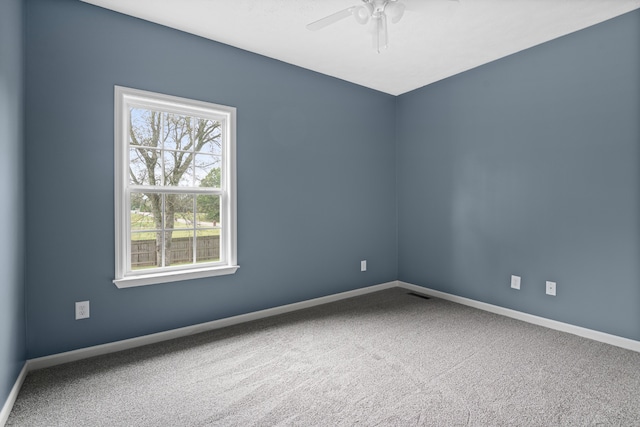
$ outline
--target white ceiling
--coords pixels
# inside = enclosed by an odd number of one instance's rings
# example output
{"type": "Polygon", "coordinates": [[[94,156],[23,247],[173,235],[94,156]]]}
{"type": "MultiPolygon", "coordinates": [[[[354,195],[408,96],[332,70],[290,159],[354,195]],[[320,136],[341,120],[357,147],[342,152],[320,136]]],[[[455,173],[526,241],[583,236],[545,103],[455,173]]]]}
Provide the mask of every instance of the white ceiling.
{"type": "Polygon", "coordinates": [[[372,36],[367,27],[359,25],[351,16],[315,33],[306,29],[306,24],[351,6],[361,4],[358,0],[82,0],[89,3],[187,32],[394,95],[401,94],[453,75],[639,8],[640,0],[402,0],[408,8],[399,24],[389,24],[389,48],[378,54],[372,47],[372,36]]]}

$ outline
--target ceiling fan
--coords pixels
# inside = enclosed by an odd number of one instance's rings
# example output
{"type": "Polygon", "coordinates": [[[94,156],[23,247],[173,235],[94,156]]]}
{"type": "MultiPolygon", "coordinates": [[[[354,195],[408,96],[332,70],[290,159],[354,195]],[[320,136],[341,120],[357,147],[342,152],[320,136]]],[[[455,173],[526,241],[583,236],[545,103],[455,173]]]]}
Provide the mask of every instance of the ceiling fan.
{"type": "Polygon", "coordinates": [[[387,18],[394,24],[399,22],[403,15],[405,10],[405,5],[397,0],[361,0],[363,4],[350,7],[327,16],[311,23],[307,25],[307,29],[314,31],[319,30],[350,16],[353,16],[359,24],[364,25],[371,21],[373,25],[373,47],[380,54],[380,50],[388,47],[388,39],[387,18]]]}

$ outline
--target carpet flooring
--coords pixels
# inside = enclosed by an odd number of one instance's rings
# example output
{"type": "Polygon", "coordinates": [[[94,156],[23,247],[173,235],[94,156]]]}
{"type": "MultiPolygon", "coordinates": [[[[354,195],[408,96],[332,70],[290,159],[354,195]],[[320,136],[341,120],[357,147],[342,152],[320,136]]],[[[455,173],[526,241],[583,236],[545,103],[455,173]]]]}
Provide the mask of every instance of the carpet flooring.
{"type": "Polygon", "coordinates": [[[396,288],[266,319],[28,373],[7,425],[12,426],[353,426],[574,426],[640,426],[640,353],[630,351],[437,299],[425,299],[396,288]]]}

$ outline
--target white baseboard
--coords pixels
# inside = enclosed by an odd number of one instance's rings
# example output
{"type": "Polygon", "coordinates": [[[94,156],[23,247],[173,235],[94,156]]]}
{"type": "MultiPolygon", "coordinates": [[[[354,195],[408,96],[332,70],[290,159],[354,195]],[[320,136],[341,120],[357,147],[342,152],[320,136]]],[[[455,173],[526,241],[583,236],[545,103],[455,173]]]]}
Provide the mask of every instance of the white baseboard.
{"type": "Polygon", "coordinates": [[[393,281],[381,284],[282,306],[177,329],[95,346],[57,354],[28,360],[21,371],[0,413],[0,427],[4,427],[26,376],[29,371],[50,367],[79,360],[191,335],[295,311],[391,288],[398,287],[442,299],[545,327],[631,350],[640,352],[640,341],[633,340],[556,321],[450,294],[400,281],[393,281]]]}
{"type": "Polygon", "coordinates": [[[640,342],[633,340],[549,319],[466,298],[400,281],[394,281],[327,296],[245,314],[186,327],[81,349],[28,360],[28,370],[35,370],[88,358],[191,335],[255,320],[295,311],[395,287],[399,287],[443,299],[548,328],[565,332],[631,350],[640,352],[640,342]]]}
{"type": "Polygon", "coordinates": [[[482,302],[415,285],[406,282],[398,281],[398,286],[409,290],[442,299],[512,318],[529,323],[564,332],[619,347],[633,351],[640,352],[640,341],[633,340],[557,321],[482,302]]]}
{"type": "Polygon", "coordinates": [[[0,412],[0,426],[4,427],[8,419],[10,413],[18,396],[20,390],[24,381],[29,370],[28,362],[26,362],[20,372],[17,379],[8,396],[0,412]]]}
{"type": "Polygon", "coordinates": [[[61,364],[138,347],[164,341],[222,328],[264,318],[295,311],[366,294],[395,287],[398,283],[394,281],[381,284],[295,303],[240,315],[195,325],[124,340],[61,353],[29,360],[29,369],[33,370],[45,368],[61,364]]]}

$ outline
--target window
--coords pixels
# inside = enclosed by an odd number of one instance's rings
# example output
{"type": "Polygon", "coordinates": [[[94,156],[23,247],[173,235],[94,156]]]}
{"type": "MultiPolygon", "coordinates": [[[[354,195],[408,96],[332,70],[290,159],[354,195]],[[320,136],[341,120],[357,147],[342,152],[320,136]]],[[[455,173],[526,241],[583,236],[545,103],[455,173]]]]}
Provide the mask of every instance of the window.
{"type": "Polygon", "coordinates": [[[236,256],[235,108],[115,86],[115,217],[116,269],[114,283],[120,288],[236,273],[236,256]]]}

